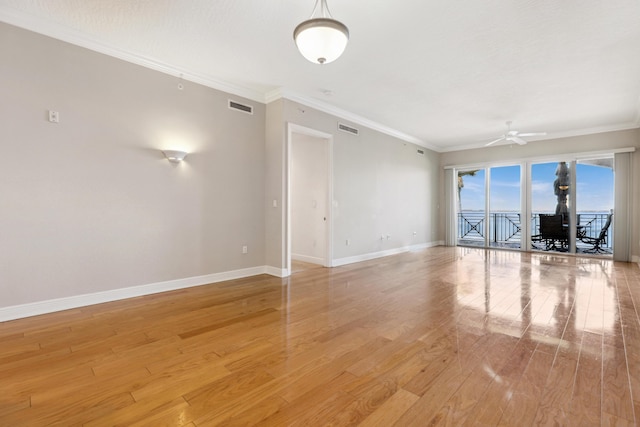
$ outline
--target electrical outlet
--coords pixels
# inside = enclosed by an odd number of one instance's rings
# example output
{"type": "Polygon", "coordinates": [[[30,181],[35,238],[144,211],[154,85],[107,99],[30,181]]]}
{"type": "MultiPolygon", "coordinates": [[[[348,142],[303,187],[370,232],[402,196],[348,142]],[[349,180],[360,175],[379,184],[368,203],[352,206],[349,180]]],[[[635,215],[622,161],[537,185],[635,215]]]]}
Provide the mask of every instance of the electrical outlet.
{"type": "Polygon", "coordinates": [[[49,115],[49,121],[53,123],[59,123],[59,112],[51,110],[48,111],[49,115]]]}
{"type": "Polygon", "coordinates": [[[248,248],[245,244],[243,247],[242,245],[242,252],[243,254],[247,254],[248,252],[248,248]]]}
{"type": "Polygon", "coordinates": [[[350,244],[350,240],[348,239],[347,238],[345,242],[346,246],[349,246],[350,244]]]}

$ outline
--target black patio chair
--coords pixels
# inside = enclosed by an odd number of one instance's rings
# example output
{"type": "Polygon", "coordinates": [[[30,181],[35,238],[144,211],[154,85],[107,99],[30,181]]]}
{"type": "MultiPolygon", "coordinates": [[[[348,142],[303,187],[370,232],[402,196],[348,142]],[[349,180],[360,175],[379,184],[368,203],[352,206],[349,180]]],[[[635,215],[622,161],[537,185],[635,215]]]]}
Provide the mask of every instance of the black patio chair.
{"type": "Polygon", "coordinates": [[[586,253],[608,253],[608,251],[601,248],[601,246],[607,244],[607,240],[608,230],[611,224],[613,214],[609,214],[605,223],[597,237],[584,236],[580,239],[585,243],[594,245],[593,247],[583,251],[586,253]]]}
{"type": "Polygon", "coordinates": [[[563,215],[553,215],[539,214],[540,224],[540,240],[545,243],[545,250],[549,250],[553,249],[558,250],[566,250],[568,239],[567,232],[567,228],[563,226],[563,215]],[[560,245],[560,247],[556,246],[556,242],[560,245]]]}

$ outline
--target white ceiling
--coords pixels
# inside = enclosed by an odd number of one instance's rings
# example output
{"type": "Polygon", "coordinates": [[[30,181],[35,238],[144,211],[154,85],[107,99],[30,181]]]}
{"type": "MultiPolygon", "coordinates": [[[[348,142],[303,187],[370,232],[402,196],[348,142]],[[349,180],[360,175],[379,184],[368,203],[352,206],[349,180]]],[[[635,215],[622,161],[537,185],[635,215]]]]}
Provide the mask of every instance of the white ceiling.
{"type": "Polygon", "coordinates": [[[147,66],[265,103],[283,96],[375,128],[441,152],[479,146],[505,133],[507,120],[513,120],[513,128],[522,132],[547,131],[547,138],[640,127],[640,0],[402,0],[327,0],[333,16],[349,27],[351,38],[343,57],[325,66],[311,64],[298,53],[292,38],[293,28],[311,15],[314,0],[0,0],[0,20],[147,66]]]}

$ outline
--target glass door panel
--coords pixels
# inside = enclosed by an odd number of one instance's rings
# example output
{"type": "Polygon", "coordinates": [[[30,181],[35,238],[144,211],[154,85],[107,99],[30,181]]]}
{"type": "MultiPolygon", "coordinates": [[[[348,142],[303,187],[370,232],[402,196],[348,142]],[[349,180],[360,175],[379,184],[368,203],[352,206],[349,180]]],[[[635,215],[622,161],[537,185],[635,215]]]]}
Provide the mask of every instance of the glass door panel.
{"type": "Polygon", "coordinates": [[[486,246],[486,233],[487,229],[485,215],[486,196],[485,185],[486,174],[484,169],[475,169],[473,170],[460,170],[457,172],[458,184],[458,204],[457,217],[458,233],[458,245],[465,246],[486,246]]]}
{"type": "Polygon", "coordinates": [[[576,252],[582,254],[594,254],[607,256],[613,256],[613,223],[612,218],[614,203],[614,180],[613,157],[582,160],[578,160],[576,167],[576,224],[577,231],[576,252]]]}
{"type": "Polygon", "coordinates": [[[490,169],[490,183],[489,246],[493,247],[508,248],[521,248],[521,216],[520,212],[521,204],[521,193],[520,182],[521,168],[517,164],[516,166],[494,167],[490,169]]]}
{"type": "Polygon", "coordinates": [[[568,162],[561,161],[557,162],[531,164],[531,211],[532,215],[530,224],[532,249],[537,250],[563,252],[569,252],[571,247],[569,226],[571,209],[571,166],[568,162]]]}

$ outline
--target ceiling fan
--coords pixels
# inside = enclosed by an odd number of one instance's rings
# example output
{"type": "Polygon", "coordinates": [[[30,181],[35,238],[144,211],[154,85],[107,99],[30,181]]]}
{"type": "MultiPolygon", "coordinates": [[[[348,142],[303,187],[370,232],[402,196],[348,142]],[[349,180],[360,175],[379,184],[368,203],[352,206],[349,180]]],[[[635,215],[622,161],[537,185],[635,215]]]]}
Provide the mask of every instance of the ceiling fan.
{"type": "Polygon", "coordinates": [[[525,137],[538,136],[542,136],[548,134],[545,132],[532,132],[522,133],[516,130],[511,130],[512,121],[506,121],[507,128],[507,132],[499,138],[492,141],[484,145],[486,146],[490,146],[498,142],[505,140],[510,142],[514,142],[520,145],[523,145],[527,143],[527,141],[521,138],[525,137]]]}

